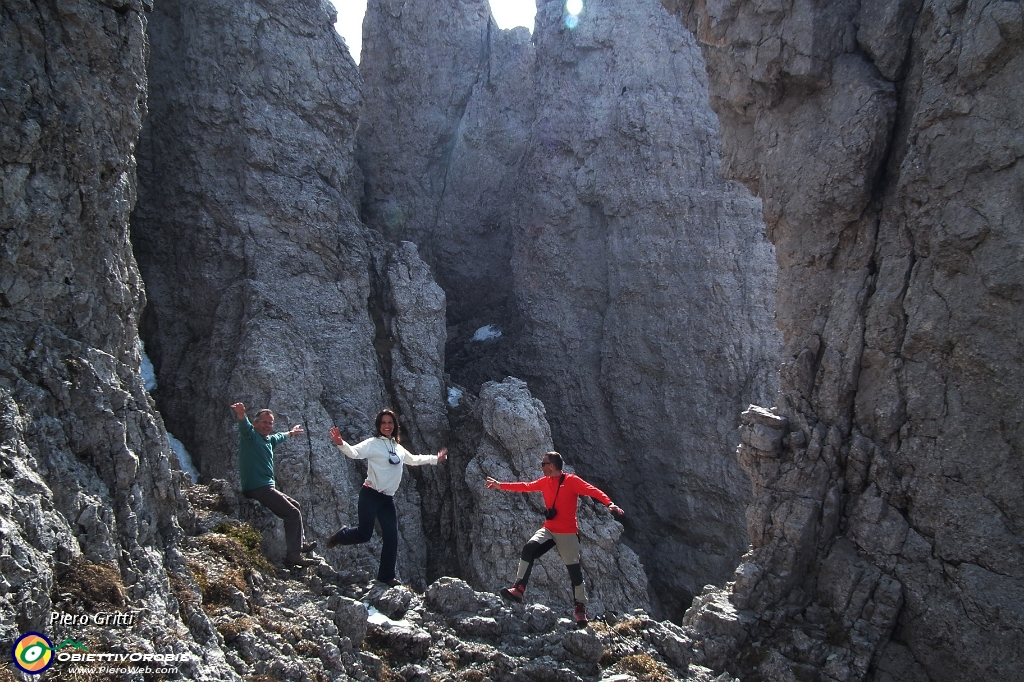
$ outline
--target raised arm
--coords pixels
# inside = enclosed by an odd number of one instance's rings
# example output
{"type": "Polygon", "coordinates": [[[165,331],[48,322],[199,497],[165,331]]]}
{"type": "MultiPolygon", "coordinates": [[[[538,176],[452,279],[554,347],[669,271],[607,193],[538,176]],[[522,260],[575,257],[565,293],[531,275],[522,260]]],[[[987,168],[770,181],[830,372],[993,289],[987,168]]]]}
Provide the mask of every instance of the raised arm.
{"type": "Polygon", "coordinates": [[[331,428],[329,432],[331,440],[346,457],[350,459],[366,459],[365,455],[361,455],[351,446],[343,440],[339,428],[335,426],[331,428]]]}
{"type": "Polygon", "coordinates": [[[231,409],[235,412],[237,419],[240,421],[246,418],[245,404],[238,402],[231,405],[231,409]]]}
{"type": "Polygon", "coordinates": [[[443,448],[435,455],[422,455],[414,454],[410,452],[400,444],[397,444],[397,451],[402,460],[406,465],[413,466],[419,466],[439,464],[443,463],[447,458],[447,448],[443,448]]]}

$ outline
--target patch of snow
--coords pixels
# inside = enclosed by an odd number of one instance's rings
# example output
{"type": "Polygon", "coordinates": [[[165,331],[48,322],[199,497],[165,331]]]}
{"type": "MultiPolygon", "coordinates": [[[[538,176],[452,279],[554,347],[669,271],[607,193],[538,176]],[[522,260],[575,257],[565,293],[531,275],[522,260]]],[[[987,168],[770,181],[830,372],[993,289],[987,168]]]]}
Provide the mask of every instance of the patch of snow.
{"type": "Polygon", "coordinates": [[[480,342],[499,339],[502,335],[502,332],[494,325],[487,325],[476,330],[476,331],[471,339],[474,342],[480,342]]]}
{"type": "Polygon", "coordinates": [[[193,483],[199,483],[199,476],[198,472],[195,468],[191,458],[184,445],[169,432],[167,434],[170,446],[173,449],[177,456],[182,470],[191,476],[193,483]]]}
{"type": "Polygon", "coordinates": [[[393,620],[379,611],[374,607],[364,602],[364,605],[367,609],[369,614],[367,620],[368,623],[379,627],[390,628],[394,627],[411,629],[415,626],[408,619],[393,620]]]}
{"type": "Polygon", "coordinates": [[[452,387],[448,389],[447,398],[448,405],[452,408],[456,408],[458,407],[463,396],[463,392],[456,388],[452,387]]]}
{"type": "Polygon", "coordinates": [[[151,392],[157,388],[157,381],[155,375],[155,371],[153,366],[145,351],[144,344],[140,339],[141,364],[140,368],[146,391],[151,392]]]}
{"type": "MultiPolygon", "coordinates": [[[[167,432],[169,444],[176,454],[182,470],[189,475],[194,483],[199,482],[199,475],[189,454],[182,443],[169,432],[167,432]]],[[[144,342],[140,341],[141,362],[140,369],[147,392],[151,392],[157,388],[157,382],[154,368],[145,351],[144,342]]]]}

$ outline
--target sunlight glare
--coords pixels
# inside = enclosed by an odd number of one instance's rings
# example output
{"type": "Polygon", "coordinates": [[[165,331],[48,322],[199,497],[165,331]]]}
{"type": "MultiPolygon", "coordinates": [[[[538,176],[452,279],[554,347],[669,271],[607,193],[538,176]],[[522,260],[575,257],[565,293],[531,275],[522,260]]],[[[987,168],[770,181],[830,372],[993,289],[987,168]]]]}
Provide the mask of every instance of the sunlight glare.
{"type": "MultiPolygon", "coordinates": [[[[334,28],[344,39],[356,63],[360,60],[363,18],[367,7],[367,0],[330,0],[338,12],[338,17],[334,28]]],[[[492,15],[497,26],[502,29],[509,29],[519,26],[524,26],[532,32],[536,10],[536,0],[489,0],[492,15]]],[[[577,2],[582,9],[582,0],[569,0],[569,5],[577,2]]]]}
{"type": "Polygon", "coordinates": [[[492,15],[497,26],[502,29],[509,29],[519,26],[523,26],[533,31],[536,8],[536,0],[489,0],[491,8],[492,15]]]}
{"type": "Polygon", "coordinates": [[[362,30],[362,23],[367,5],[367,0],[331,0],[338,13],[335,29],[344,39],[354,60],[358,64],[360,59],[362,30]]]}

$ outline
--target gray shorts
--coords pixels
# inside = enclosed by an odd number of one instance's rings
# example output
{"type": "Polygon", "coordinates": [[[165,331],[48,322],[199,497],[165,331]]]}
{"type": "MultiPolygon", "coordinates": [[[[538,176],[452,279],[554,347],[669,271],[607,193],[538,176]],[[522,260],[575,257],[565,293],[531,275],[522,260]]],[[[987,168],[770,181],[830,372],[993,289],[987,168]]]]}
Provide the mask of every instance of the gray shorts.
{"type": "Polygon", "coordinates": [[[543,544],[549,540],[553,540],[556,548],[565,565],[571,565],[580,563],[581,553],[581,547],[578,534],[556,534],[543,527],[531,537],[530,542],[535,542],[538,544],[543,544]]]}

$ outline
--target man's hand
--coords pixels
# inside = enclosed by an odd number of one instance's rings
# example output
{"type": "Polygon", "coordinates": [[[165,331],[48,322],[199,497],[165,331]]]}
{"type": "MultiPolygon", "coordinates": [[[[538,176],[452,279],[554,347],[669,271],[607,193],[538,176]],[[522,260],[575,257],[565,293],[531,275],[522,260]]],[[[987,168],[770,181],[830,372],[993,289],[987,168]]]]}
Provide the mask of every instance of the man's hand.
{"type": "Polygon", "coordinates": [[[624,515],[624,510],[613,503],[608,506],[608,509],[617,515],[621,516],[624,515]]]}
{"type": "Polygon", "coordinates": [[[495,479],[491,477],[487,477],[485,484],[485,488],[492,490],[500,490],[500,482],[495,479]]]}
{"type": "Polygon", "coordinates": [[[232,404],[231,408],[235,413],[238,420],[243,420],[246,416],[244,403],[239,402],[238,403],[232,404]]]}
{"type": "Polygon", "coordinates": [[[437,454],[437,463],[440,464],[447,460],[447,453],[448,452],[447,448],[442,448],[437,454]]]}
{"type": "Polygon", "coordinates": [[[294,425],[288,432],[288,437],[292,437],[303,434],[304,432],[303,428],[299,425],[294,425]]]}
{"type": "Polygon", "coordinates": [[[335,445],[339,446],[344,445],[344,441],[340,433],[339,427],[332,427],[329,432],[331,439],[335,445]]]}

